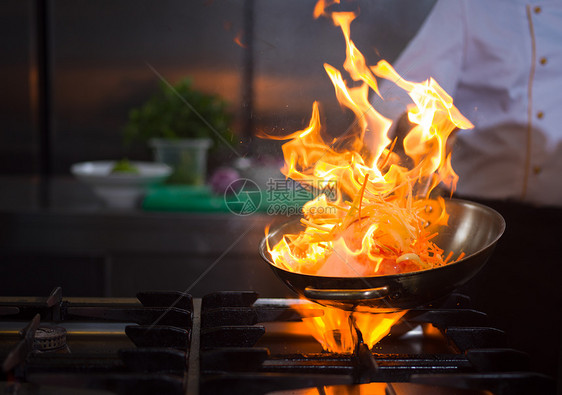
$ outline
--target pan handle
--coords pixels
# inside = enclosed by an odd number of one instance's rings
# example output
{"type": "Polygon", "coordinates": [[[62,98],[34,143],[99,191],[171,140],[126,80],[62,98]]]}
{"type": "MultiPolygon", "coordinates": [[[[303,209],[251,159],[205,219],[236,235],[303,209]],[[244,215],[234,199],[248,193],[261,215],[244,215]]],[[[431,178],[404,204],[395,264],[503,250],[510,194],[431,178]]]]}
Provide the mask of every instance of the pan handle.
{"type": "Polygon", "coordinates": [[[309,299],[316,300],[346,301],[355,301],[368,300],[381,299],[389,294],[389,290],[387,286],[377,288],[363,289],[317,289],[310,287],[306,287],[304,291],[304,296],[309,299]]]}

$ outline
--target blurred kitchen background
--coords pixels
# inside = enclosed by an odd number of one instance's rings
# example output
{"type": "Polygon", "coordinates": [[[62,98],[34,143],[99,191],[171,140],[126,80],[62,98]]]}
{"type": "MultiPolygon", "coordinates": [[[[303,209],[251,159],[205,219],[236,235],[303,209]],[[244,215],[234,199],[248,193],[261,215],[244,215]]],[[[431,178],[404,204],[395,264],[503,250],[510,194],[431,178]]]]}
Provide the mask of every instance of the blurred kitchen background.
{"type": "MultiPolygon", "coordinates": [[[[160,1],[130,0],[3,0],[0,9],[0,209],[0,295],[46,294],[60,284],[66,296],[132,296],[141,289],[187,289],[196,296],[218,290],[256,289],[263,296],[281,296],[291,294],[259,257],[257,245],[272,218],[264,214],[243,217],[228,213],[114,211],[105,209],[88,187],[74,179],[69,170],[72,163],[106,159],[152,160],[151,151],[144,145],[125,146],[122,135],[130,109],[143,103],[161,84],[157,73],[172,84],[188,76],[199,90],[222,95],[234,117],[232,128],[240,142],[236,149],[242,156],[257,158],[264,156],[280,157],[279,144],[254,138],[256,132],[290,133],[307,125],[314,99],[320,101],[330,131],[344,130],[350,118],[338,106],[331,84],[323,68],[324,61],[340,69],[345,57],[345,45],[341,32],[326,19],[313,20],[312,13],[316,0],[164,0],[160,1]]],[[[420,26],[435,0],[366,0],[342,4],[351,9],[360,9],[360,15],[352,25],[352,37],[371,65],[382,58],[393,61],[420,26]]],[[[210,158],[211,169],[234,158],[234,153],[230,157],[210,158]]]]}

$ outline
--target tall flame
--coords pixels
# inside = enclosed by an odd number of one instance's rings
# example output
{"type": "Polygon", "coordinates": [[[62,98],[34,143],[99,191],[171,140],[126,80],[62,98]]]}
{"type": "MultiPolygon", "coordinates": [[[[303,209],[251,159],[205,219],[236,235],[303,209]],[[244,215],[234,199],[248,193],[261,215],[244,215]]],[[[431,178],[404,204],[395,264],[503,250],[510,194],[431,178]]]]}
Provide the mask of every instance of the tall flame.
{"type": "Polygon", "coordinates": [[[327,144],[321,134],[322,128],[318,103],[313,104],[311,120],[308,127],[282,138],[290,140],[282,146],[285,162],[282,172],[288,177],[314,187],[336,181],[338,186],[335,199],[329,199],[322,194],[305,205],[303,223],[307,228],[298,235],[287,235],[270,251],[276,265],[291,271],[330,276],[360,276],[389,274],[426,269],[455,261],[430,240],[436,235],[431,233],[428,224],[446,224],[447,217],[442,199],[430,199],[431,191],[441,183],[454,191],[458,178],[451,166],[447,140],[455,128],[471,128],[472,124],[454,107],[452,99],[432,78],[420,83],[404,80],[385,59],[370,67],[350,38],[350,27],[357,14],[350,12],[329,12],[325,9],[335,1],[318,1],[313,15],[331,17],[334,25],[340,27],[346,43],[346,58],[343,66],[355,84],[350,88],[339,70],[326,63],[324,67],[333,84],[336,96],[341,105],[355,113],[355,122],[347,134],[327,144]],[[387,135],[393,123],[380,114],[370,103],[368,94],[371,90],[380,95],[377,78],[389,80],[408,93],[413,103],[408,110],[408,119],[414,126],[403,140],[403,156],[394,152],[395,142],[387,135]]]}
{"type": "MultiPolygon", "coordinates": [[[[333,182],[338,184],[334,198],[322,193],[304,205],[303,231],[297,234],[286,234],[275,246],[267,246],[274,264],[286,270],[320,276],[347,277],[363,277],[419,271],[445,265],[462,258],[462,251],[444,251],[431,240],[437,235],[431,225],[445,225],[448,218],[443,199],[432,194],[436,186],[443,184],[453,192],[459,179],[452,167],[447,141],[456,128],[465,129],[474,127],[456,108],[451,98],[432,77],[420,83],[404,80],[388,62],[381,60],[374,66],[368,66],[363,55],[351,40],[350,27],[357,14],[352,12],[329,12],[326,8],[340,1],[334,0],[319,0],[314,11],[314,17],[327,16],[342,31],[346,46],[346,57],[343,67],[353,82],[349,85],[338,69],[328,64],[323,65],[334,87],[336,96],[341,106],[352,111],[356,121],[344,134],[328,143],[323,139],[318,102],[314,102],[309,127],[278,139],[290,140],[282,146],[285,162],[282,172],[286,176],[314,188],[333,182]],[[392,122],[376,111],[369,100],[369,91],[383,98],[376,78],[388,80],[407,92],[412,102],[407,111],[408,120],[414,125],[401,141],[388,135],[392,122]],[[404,145],[401,150],[395,149],[398,143],[404,145]]],[[[325,314],[325,318],[341,325],[350,314],[336,311],[325,314]]],[[[326,323],[311,319],[323,337],[333,329],[324,330],[326,323]]],[[[384,322],[389,323],[400,319],[398,315],[384,322]]],[[[385,316],[378,316],[381,326],[385,316]]]]}

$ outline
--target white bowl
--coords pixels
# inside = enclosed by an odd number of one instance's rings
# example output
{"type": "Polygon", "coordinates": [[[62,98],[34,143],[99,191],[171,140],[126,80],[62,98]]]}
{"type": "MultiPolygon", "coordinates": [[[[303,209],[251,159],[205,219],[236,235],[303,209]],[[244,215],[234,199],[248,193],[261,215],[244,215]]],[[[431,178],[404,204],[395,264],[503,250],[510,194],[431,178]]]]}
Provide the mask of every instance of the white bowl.
{"type": "Polygon", "coordinates": [[[71,166],[71,173],[78,179],[89,185],[93,190],[109,207],[123,209],[128,209],[136,207],[146,190],[147,186],[157,184],[162,182],[172,173],[172,169],[167,165],[159,163],[143,162],[130,161],[130,163],[138,169],[139,173],[110,173],[117,161],[95,161],[89,162],[76,163],[71,166]]]}

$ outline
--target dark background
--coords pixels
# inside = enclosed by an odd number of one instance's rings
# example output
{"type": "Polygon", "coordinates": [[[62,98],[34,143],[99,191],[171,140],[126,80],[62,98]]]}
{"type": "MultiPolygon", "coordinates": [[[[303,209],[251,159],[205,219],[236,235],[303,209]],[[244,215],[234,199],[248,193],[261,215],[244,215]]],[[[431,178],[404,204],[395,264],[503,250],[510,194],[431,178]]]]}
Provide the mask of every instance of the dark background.
{"type": "MultiPolygon", "coordinates": [[[[227,100],[235,117],[234,131],[246,140],[251,140],[255,130],[293,129],[302,127],[309,118],[313,100],[320,100],[336,125],[342,113],[335,100],[332,86],[322,66],[325,61],[340,69],[345,56],[345,44],[339,29],[324,18],[313,20],[312,13],[315,1],[203,0],[121,1],[56,0],[46,1],[45,15],[39,15],[47,21],[49,78],[51,83],[50,101],[52,117],[48,146],[42,146],[37,122],[37,52],[42,36],[38,32],[36,15],[41,1],[5,0],[0,11],[0,116],[2,123],[0,134],[0,174],[31,174],[40,172],[39,152],[42,148],[50,151],[49,164],[53,174],[68,174],[69,166],[77,161],[120,158],[126,154],[136,159],[149,159],[149,152],[139,146],[132,153],[123,145],[122,134],[129,110],[145,101],[157,88],[159,80],[147,65],[150,65],[172,84],[189,75],[200,90],[219,94],[227,100]],[[242,35],[243,48],[233,42],[238,35],[242,35]],[[254,89],[248,97],[249,86],[254,89]],[[254,130],[245,130],[249,124],[254,130]]],[[[372,64],[382,57],[392,61],[417,30],[434,1],[406,0],[357,1],[347,8],[360,9],[360,16],[353,24],[352,36],[372,64]]]]}
{"type": "MultiPolygon", "coordinates": [[[[201,91],[222,95],[234,116],[232,128],[242,143],[237,149],[243,156],[280,156],[279,143],[254,138],[255,132],[290,133],[307,125],[314,100],[320,100],[329,130],[335,135],[346,128],[350,119],[338,106],[331,83],[322,66],[325,61],[341,69],[345,56],[345,43],[339,28],[324,18],[313,20],[312,13],[316,1],[218,0],[111,1],[63,0],[5,0],[0,7],[0,231],[0,294],[44,294],[57,285],[64,285],[65,295],[130,296],[142,288],[184,289],[218,258],[220,262],[191,291],[199,295],[219,289],[257,289],[265,296],[287,295],[289,291],[273,276],[257,255],[257,245],[269,220],[266,215],[243,218],[227,214],[113,212],[104,208],[88,187],[74,180],[69,171],[71,164],[87,160],[117,159],[152,160],[151,152],[141,144],[126,146],[122,140],[130,109],[145,102],[161,84],[154,70],[172,84],[188,76],[201,91]],[[250,227],[249,233],[239,242],[237,237],[250,227]],[[242,45],[235,44],[235,37],[240,37],[242,45]]],[[[435,1],[406,0],[348,1],[341,7],[360,12],[352,27],[352,37],[372,65],[382,58],[393,61],[424,20],[435,1]]],[[[210,163],[228,164],[232,157],[210,158],[210,163]]]]}

